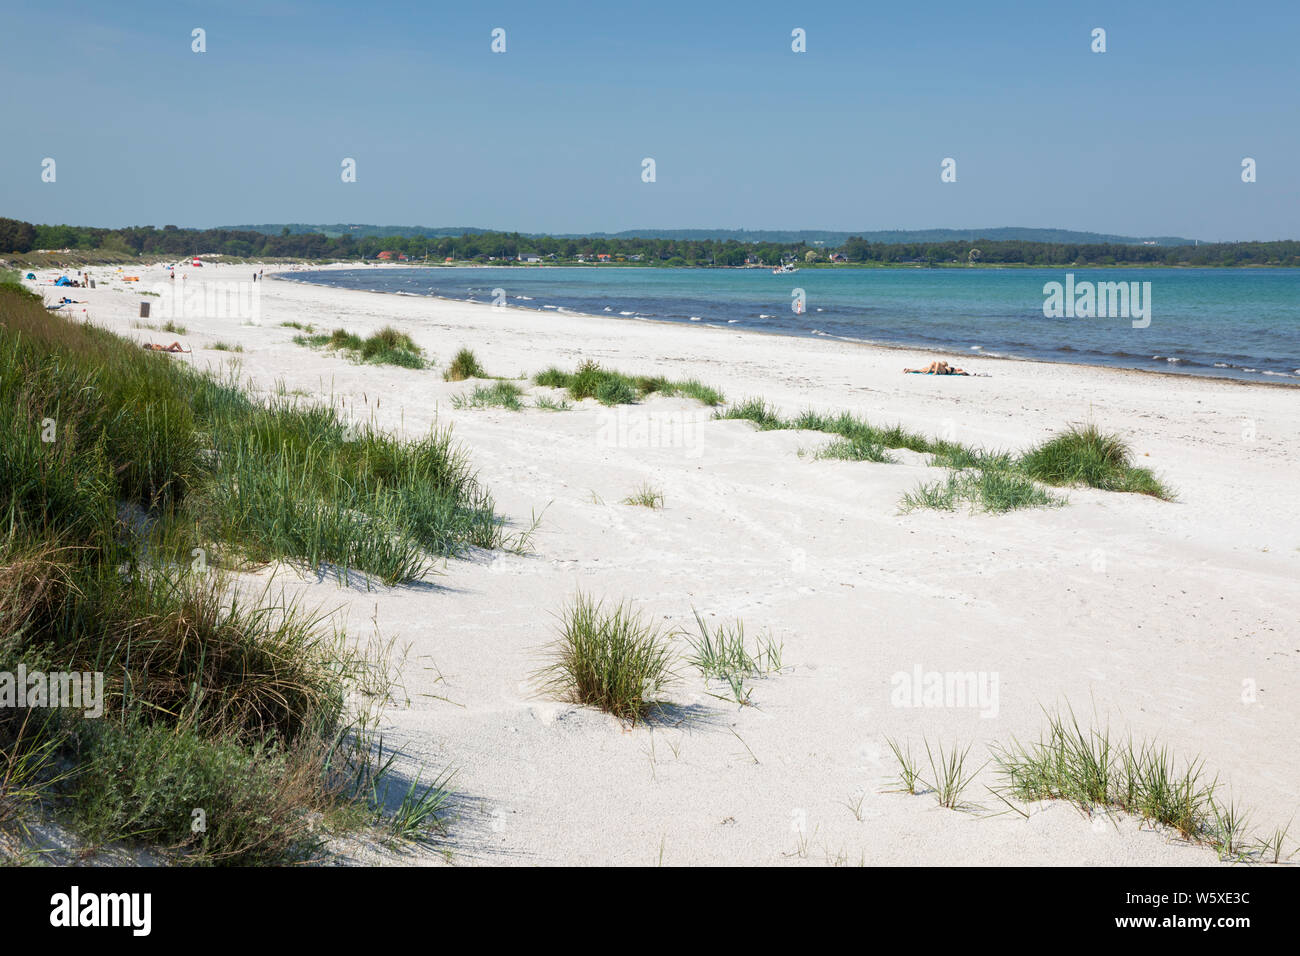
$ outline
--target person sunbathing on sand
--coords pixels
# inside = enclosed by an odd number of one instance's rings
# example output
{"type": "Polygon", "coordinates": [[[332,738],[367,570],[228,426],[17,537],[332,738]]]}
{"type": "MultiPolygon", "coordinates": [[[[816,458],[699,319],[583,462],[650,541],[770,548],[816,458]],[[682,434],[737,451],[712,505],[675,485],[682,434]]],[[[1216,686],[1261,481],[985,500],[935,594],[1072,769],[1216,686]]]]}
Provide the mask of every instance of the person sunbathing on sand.
{"type": "Polygon", "coordinates": [[[189,351],[181,347],[179,341],[174,341],[171,345],[165,346],[153,343],[142,343],[142,348],[153,351],[175,353],[185,353],[189,351]]]}
{"type": "Polygon", "coordinates": [[[905,373],[948,375],[967,375],[971,374],[962,369],[951,366],[945,361],[939,360],[931,363],[926,367],[922,369],[914,369],[908,368],[904,369],[905,373]]]}

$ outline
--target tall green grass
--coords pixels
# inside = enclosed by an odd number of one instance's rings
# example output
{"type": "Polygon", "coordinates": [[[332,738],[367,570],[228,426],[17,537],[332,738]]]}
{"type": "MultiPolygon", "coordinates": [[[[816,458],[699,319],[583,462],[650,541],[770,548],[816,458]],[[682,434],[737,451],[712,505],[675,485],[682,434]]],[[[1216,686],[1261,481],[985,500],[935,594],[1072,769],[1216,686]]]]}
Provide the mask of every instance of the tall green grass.
{"type": "Polygon", "coordinates": [[[355,361],[374,364],[389,364],[414,369],[424,369],[428,364],[422,351],[407,334],[390,327],[386,327],[364,339],[357,335],[340,328],[329,334],[307,334],[295,336],[294,341],[304,346],[342,351],[355,361]]]}
{"type": "Polygon", "coordinates": [[[444,381],[460,381],[471,378],[488,378],[487,374],[480,365],[473,351],[467,348],[462,348],[456,354],[444,373],[444,381]]]}
{"type": "MultiPolygon", "coordinates": [[[[1246,816],[1234,800],[1220,801],[1218,778],[1209,776],[1202,758],[1177,759],[1171,749],[1150,741],[1113,740],[1107,728],[1081,727],[1072,711],[1047,713],[1047,729],[1037,742],[1026,745],[1018,742],[994,750],[995,764],[1003,782],[1003,791],[1023,800],[1061,799],[1090,811],[1112,807],[1172,829],[1189,841],[1210,845],[1226,858],[1245,859],[1246,816]]],[[[1271,840],[1257,843],[1255,858],[1265,858],[1258,850],[1270,851],[1271,840]]]]}
{"type": "Polygon", "coordinates": [[[743,706],[751,703],[752,689],[746,687],[746,679],[765,677],[782,669],[782,645],[768,636],[758,637],[751,646],[745,636],[743,622],[738,619],[732,624],[721,622],[712,629],[696,610],[694,611],[698,635],[686,634],[686,640],[691,649],[686,662],[697,668],[706,679],[718,680],[726,684],[732,694],[730,699],[743,706]]]}
{"type": "MultiPolygon", "coordinates": [[[[293,858],[315,846],[304,811],[328,809],[339,800],[338,769],[356,759],[338,754],[344,700],[358,676],[358,658],[323,620],[290,600],[236,590],[228,572],[246,561],[290,560],[402,582],[427,572],[432,557],[510,543],[485,491],[445,429],[410,442],[342,420],[333,409],[252,401],[231,382],[216,380],[99,329],[46,313],[38,298],[4,286],[0,295],[0,667],[101,672],[105,677],[106,715],[100,720],[62,712],[42,724],[11,708],[0,712],[0,826],[52,800],[91,842],[134,839],[164,844],[192,861],[251,863],[293,858]],[[189,830],[190,801],[210,814],[206,831],[189,830]]],[[[422,795],[408,806],[407,822],[427,817],[422,795]]]]}
{"type": "Polygon", "coordinates": [[[1116,434],[1102,432],[1094,423],[1081,427],[1074,426],[1033,448],[1020,459],[1019,467],[1031,478],[1052,485],[1080,485],[1110,491],[1137,493],[1171,501],[1175,495],[1150,470],[1133,466],[1130,446],[1116,434]]]}
{"type": "MultiPolygon", "coordinates": [[[[1116,739],[1105,726],[1081,725],[1068,705],[1064,709],[1045,713],[1047,727],[1035,743],[990,744],[992,769],[999,785],[987,788],[1012,811],[1029,816],[1012,801],[1065,800],[1089,814],[1119,811],[1171,829],[1182,839],[1213,848],[1223,858],[1241,862],[1278,862],[1284,858],[1290,824],[1270,829],[1262,838],[1249,839],[1249,813],[1234,798],[1221,798],[1219,780],[1208,773],[1201,757],[1179,759],[1168,747],[1149,740],[1116,739]]],[[[970,748],[945,750],[925,744],[933,781],[924,780],[908,745],[886,738],[899,767],[900,790],[915,794],[918,781],[934,794],[942,807],[962,808],[962,794],[983,768],[973,769],[967,766],[970,748]]]]}
{"type": "Polygon", "coordinates": [[[522,410],[523,404],[521,400],[523,391],[511,381],[498,381],[489,386],[478,385],[469,395],[461,394],[452,397],[453,407],[457,409],[472,409],[498,407],[514,411],[522,410]]]}
{"type": "Polygon", "coordinates": [[[661,490],[655,488],[647,483],[642,483],[635,492],[623,499],[622,503],[626,505],[645,507],[653,510],[663,508],[666,501],[661,490]]]}
{"type": "Polygon", "coordinates": [[[633,723],[654,711],[666,686],[673,678],[674,655],[667,635],[624,602],[607,609],[604,604],[581,593],[560,614],[560,636],[551,649],[552,662],[537,675],[544,690],[556,697],[601,709],[633,723]]]}
{"type": "Polygon", "coordinates": [[[929,465],[951,469],[947,480],[922,483],[901,500],[903,512],[925,507],[951,511],[962,501],[996,514],[1028,507],[1054,507],[1064,500],[1036,486],[1035,482],[1056,486],[1088,486],[1110,491],[1138,493],[1173,501],[1175,493],[1149,470],[1133,466],[1130,447],[1117,435],[1105,433],[1092,424],[1082,428],[1072,427],[1021,455],[966,446],[946,439],[931,438],[897,424],[883,428],[849,413],[829,414],[808,409],[789,419],[783,418],[778,409],[761,398],[750,398],[714,413],[714,419],[749,420],[762,431],[789,429],[817,431],[840,436],[817,452],[815,457],[887,463],[894,461],[887,449],[905,449],[930,454],[929,465]]]}
{"type": "Polygon", "coordinates": [[[997,514],[1027,508],[1060,507],[1066,503],[1066,499],[1041,488],[1021,473],[1007,468],[989,467],[950,472],[943,481],[922,482],[910,492],[905,493],[900,503],[900,510],[904,513],[919,509],[954,511],[960,503],[966,503],[973,512],[977,510],[997,514]]]}
{"type": "Polygon", "coordinates": [[[722,405],[724,398],[722,393],[693,379],[676,382],[657,376],[630,376],[601,367],[596,361],[586,360],[573,373],[566,372],[556,367],[551,367],[536,375],[533,380],[538,385],[567,389],[571,398],[578,400],[593,398],[605,405],[632,404],[654,393],[667,397],[681,396],[688,397],[710,406],[722,405]]]}

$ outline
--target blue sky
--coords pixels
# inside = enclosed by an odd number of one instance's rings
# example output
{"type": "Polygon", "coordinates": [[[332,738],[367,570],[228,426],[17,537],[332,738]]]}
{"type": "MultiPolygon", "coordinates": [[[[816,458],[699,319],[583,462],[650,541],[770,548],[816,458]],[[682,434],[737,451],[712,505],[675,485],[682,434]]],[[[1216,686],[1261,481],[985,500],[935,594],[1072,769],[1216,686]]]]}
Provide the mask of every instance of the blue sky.
{"type": "Polygon", "coordinates": [[[8,120],[0,153],[0,215],[40,222],[206,226],[257,222],[357,222],[572,232],[651,228],[809,228],[846,230],[1021,225],[1229,240],[1300,236],[1300,6],[1294,0],[1241,3],[685,3],[203,3],[172,2],[119,5],[46,2],[10,6],[0,36],[0,102],[8,120]],[[342,183],[339,164],[347,156],[357,161],[357,183],[342,183]],[[1090,52],[1092,28],[1107,30],[1107,53],[1090,52]],[[1241,183],[1242,158],[1257,160],[1257,183],[1241,183]],[[957,182],[939,181],[944,157],[957,159],[957,182]],[[505,28],[507,53],[491,53],[491,30],[505,28]],[[791,29],[806,30],[808,52],[791,52],[791,29]],[[641,182],[642,158],[655,158],[657,182],[641,182]],[[207,32],[207,53],[191,52],[191,30],[207,32]],[[41,161],[57,162],[57,182],[41,183],[41,161]]]}

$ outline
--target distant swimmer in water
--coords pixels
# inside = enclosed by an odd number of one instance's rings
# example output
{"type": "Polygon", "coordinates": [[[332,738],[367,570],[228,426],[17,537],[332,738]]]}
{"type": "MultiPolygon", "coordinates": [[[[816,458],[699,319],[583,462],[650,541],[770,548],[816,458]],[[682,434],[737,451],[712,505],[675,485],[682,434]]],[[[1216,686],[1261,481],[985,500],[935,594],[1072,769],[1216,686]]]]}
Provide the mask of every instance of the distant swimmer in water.
{"type": "Polygon", "coordinates": [[[948,375],[969,375],[970,373],[960,368],[951,366],[945,361],[939,360],[931,363],[927,367],[920,369],[914,369],[908,368],[904,369],[904,373],[923,374],[948,375]]]}
{"type": "Polygon", "coordinates": [[[165,346],[154,343],[142,343],[142,348],[153,351],[175,353],[185,353],[189,351],[180,346],[180,342],[174,341],[171,345],[165,346]]]}

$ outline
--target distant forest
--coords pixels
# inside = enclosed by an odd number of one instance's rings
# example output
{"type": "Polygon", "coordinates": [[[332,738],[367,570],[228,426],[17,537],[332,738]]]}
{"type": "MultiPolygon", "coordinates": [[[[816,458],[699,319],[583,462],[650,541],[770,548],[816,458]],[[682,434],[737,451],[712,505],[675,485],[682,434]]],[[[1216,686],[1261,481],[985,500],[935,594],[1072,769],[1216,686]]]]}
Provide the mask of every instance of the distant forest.
{"type": "Polygon", "coordinates": [[[754,261],[769,266],[794,259],[807,266],[834,260],[867,265],[931,265],[962,264],[1052,266],[1163,265],[1172,266],[1300,266],[1300,240],[1167,246],[1114,243],[1087,244],[984,239],[931,242],[874,242],[859,236],[849,237],[839,246],[813,245],[806,241],[777,242],[639,237],[555,237],[496,232],[472,232],[457,236],[327,236],[321,233],[294,234],[285,226],[278,236],[247,230],[136,226],[117,229],[35,224],[0,217],[0,254],[52,250],[75,250],[125,258],[144,256],[178,257],[207,254],[253,259],[287,258],[321,260],[375,259],[383,252],[423,261],[512,261],[529,254],[553,262],[572,262],[607,255],[612,259],[645,266],[735,267],[754,261]]]}
{"type": "MultiPolygon", "coordinates": [[[[1139,245],[1149,241],[1161,246],[1194,245],[1194,239],[1171,236],[1146,236],[1136,237],[1061,229],[1025,227],[994,227],[979,229],[876,230],[872,231],[707,229],[635,229],[616,232],[564,233],[520,233],[525,239],[545,235],[561,239],[605,238],[610,239],[639,238],[724,241],[733,239],[742,243],[810,244],[837,247],[853,236],[870,242],[897,243],[924,243],[974,241],[1021,241],[1041,243],[1105,244],[1109,243],[1139,245]]],[[[219,228],[276,235],[288,227],[290,234],[322,233],[327,236],[430,237],[442,238],[495,232],[481,227],[386,226],[350,223],[322,224],[281,223],[250,225],[224,225],[219,228]]]]}

